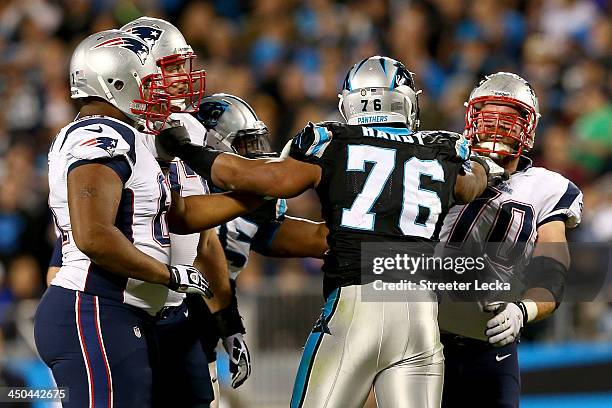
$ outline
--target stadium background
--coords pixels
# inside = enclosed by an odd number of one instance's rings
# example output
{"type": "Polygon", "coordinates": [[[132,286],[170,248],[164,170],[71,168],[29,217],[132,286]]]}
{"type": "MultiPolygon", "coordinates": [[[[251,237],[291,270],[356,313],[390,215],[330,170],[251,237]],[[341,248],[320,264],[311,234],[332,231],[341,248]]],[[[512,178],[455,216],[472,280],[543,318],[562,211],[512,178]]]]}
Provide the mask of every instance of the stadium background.
{"type": "MultiPolygon", "coordinates": [[[[207,92],[228,92],[245,98],[268,125],[277,148],[308,122],[337,118],[337,93],[348,67],[365,57],[381,53],[400,60],[415,73],[420,94],[422,129],[463,129],[463,104],[470,90],[485,73],[506,70],[519,73],[531,82],[539,96],[542,118],[536,137],[535,162],[570,178],[585,192],[583,225],[569,236],[574,242],[608,242],[612,241],[612,4],[605,0],[500,0],[358,1],[298,0],[207,1],[149,0],[4,0],[0,1],[0,263],[0,384],[46,384],[46,368],[37,362],[33,344],[31,321],[37,302],[45,287],[43,278],[54,238],[47,202],[46,149],[59,128],[70,122],[76,113],[69,100],[68,63],[73,47],[89,33],[119,26],[143,14],[165,18],[177,25],[197,52],[202,66],[207,70],[207,92]]],[[[239,279],[240,299],[254,361],[254,375],[239,392],[227,394],[223,407],[286,406],[302,346],[322,304],[318,260],[270,260],[255,255],[239,279]]],[[[521,344],[525,407],[579,407],[612,406],[612,285],[606,286],[598,302],[563,305],[553,318],[529,331],[521,344]]],[[[320,218],[316,199],[309,193],[289,202],[290,214],[320,218]]]]}

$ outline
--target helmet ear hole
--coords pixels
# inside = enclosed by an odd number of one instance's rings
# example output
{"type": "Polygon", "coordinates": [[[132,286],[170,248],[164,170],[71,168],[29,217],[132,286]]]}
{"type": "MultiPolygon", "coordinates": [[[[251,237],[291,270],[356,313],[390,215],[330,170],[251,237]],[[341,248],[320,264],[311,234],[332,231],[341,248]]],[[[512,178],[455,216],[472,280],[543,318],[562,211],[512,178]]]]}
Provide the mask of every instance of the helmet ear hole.
{"type": "Polygon", "coordinates": [[[113,85],[116,90],[120,91],[124,86],[124,82],[120,80],[116,80],[115,82],[114,80],[114,85],[113,85]]]}

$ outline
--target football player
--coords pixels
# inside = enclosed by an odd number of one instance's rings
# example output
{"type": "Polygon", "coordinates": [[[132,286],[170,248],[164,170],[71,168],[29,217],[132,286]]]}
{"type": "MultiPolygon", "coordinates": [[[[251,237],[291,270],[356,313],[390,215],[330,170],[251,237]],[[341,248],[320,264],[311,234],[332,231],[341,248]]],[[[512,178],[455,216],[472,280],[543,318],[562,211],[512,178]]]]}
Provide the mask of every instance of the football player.
{"type": "MultiPolygon", "coordinates": [[[[315,189],[321,201],[323,216],[329,230],[328,241],[330,249],[324,257],[324,294],[326,301],[322,316],[307,341],[296,379],[291,407],[320,407],[327,406],[362,407],[373,384],[375,389],[378,405],[382,407],[439,406],[442,386],[443,360],[437,322],[437,305],[434,293],[424,293],[428,301],[412,302],[389,301],[383,292],[378,302],[360,302],[361,293],[373,284],[361,281],[361,242],[430,242],[436,240],[444,216],[454,201],[469,202],[485,190],[488,180],[486,167],[475,163],[471,171],[465,170],[464,163],[470,152],[465,138],[450,132],[417,132],[418,120],[417,93],[412,75],[401,63],[390,58],[377,56],[362,60],[349,71],[344,82],[339,108],[349,124],[330,122],[308,125],[293,139],[288,157],[281,159],[249,159],[192,145],[184,129],[176,128],[168,129],[160,140],[165,149],[186,161],[196,172],[209,176],[214,184],[225,190],[246,191],[273,197],[293,197],[310,188],[315,189]]],[[[499,167],[491,163],[491,175],[500,176],[499,167]]]]}
{"type": "Polygon", "coordinates": [[[169,266],[169,223],[175,231],[184,233],[203,230],[255,208],[261,200],[225,194],[179,199],[171,207],[169,188],[158,164],[141,139],[136,127],[157,133],[168,117],[171,105],[168,90],[151,56],[149,46],[137,37],[118,30],[108,30],[89,36],[78,45],[72,56],[70,67],[71,96],[80,103],[79,118],[60,130],[49,151],[49,203],[61,236],[63,263],[40,302],[35,320],[35,339],[39,354],[51,369],[58,386],[70,388],[69,400],[62,403],[67,407],[108,405],[138,407],[150,407],[153,359],[151,347],[156,342],[153,327],[155,316],[167,300],[168,290],[211,296],[208,282],[195,267],[183,265],[169,266]]]}
{"type": "MultiPolygon", "coordinates": [[[[327,230],[324,223],[315,222],[286,215],[287,207],[284,199],[270,200],[253,212],[225,223],[217,228],[218,232],[231,276],[232,290],[235,296],[236,279],[247,263],[251,249],[266,256],[281,257],[322,257],[327,248],[326,240],[327,230]]],[[[219,150],[235,153],[248,158],[278,157],[278,154],[272,152],[268,138],[268,130],[264,123],[260,121],[252,107],[240,98],[227,94],[215,94],[203,98],[199,111],[194,115],[207,129],[207,145],[219,150]]],[[[211,377],[217,379],[215,349],[220,337],[216,331],[207,329],[211,325],[206,325],[202,332],[202,343],[208,358],[211,377]]],[[[245,357],[243,365],[230,354],[230,366],[232,371],[241,371],[250,372],[250,358],[245,344],[243,356],[245,357]]],[[[215,399],[211,404],[211,408],[219,407],[219,383],[213,380],[215,399]]],[[[199,312],[205,319],[209,312],[203,307],[199,312]]],[[[239,380],[244,376],[239,376],[232,381],[239,380]]],[[[212,189],[217,190],[213,184],[212,189]]]]}
{"type": "MultiPolygon", "coordinates": [[[[228,352],[232,355],[236,338],[246,348],[242,335],[245,331],[239,316],[236,303],[232,301],[228,269],[221,244],[213,228],[199,233],[186,235],[170,234],[172,263],[193,265],[207,273],[215,296],[207,301],[207,308],[201,296],[194,295],[172,294],[168,297],[162,319],[157,322],[157,328],[161,362],[159,381],[176,392],[170,393],[164,387],[155,388],[154,405],[162,407],[178,404],[183,407],[197,406],[210,403],[213,398],[211,382],[207,368],[208,364],[197,334],[202,331],[219,333],[216,325],[230,331],[223,333],[224,343],[229,347],[228,352]],[[203,322],[196,312],[203,308],[213,310],[213,319],[203,322]]],[[[178,28],[161,18],[141,17],[124,25],[121,29],[137,36],[149,45],[154,58],[171,96],[172,112],[169,119],[179,122],[188,129],[192,141],[201,145],[205,143],[206,129],[190,114],[198,110],[204,87],[205,73],[195,69],[195,54],[178,28]]],[[[207,182],[197,175],[182,160],[160,156],[155,147],[154,136],[145,135],[147,145],[163,166],[168,168],[171,191],[175,194],[184,197],[209,193],[207,182]]]]}
{"type": "Polygon", "coordinates": [[[570,261],[565,231],[578,225],[581,219],[582,193],[573,183],[561,175],[540,167],[534,167],[526,154],[533,148],[536,129],[540,117],[537,98],[532,87],[522,78],[512,73],[500,72],[485,78],[471,93],[467,106],[465,131],[474,151],[491,158],[511,174],[507,181],[488,187],[482,195],[471,203],[451,208],[444,222],[440,237],[445,250],[485,251],[490,274],[511,282],[510,276],[522,274],[522,283],[514,303],[498,302],[485,305],[483,313],[477,303],[441,302],[439,317],[445,360],[443,407],[485,406],[490,407],[519,407],[520,379],[517,342],[521,329],[528,323],[542,319],[553,313],[561,301],[565,279],[570,261]]]}

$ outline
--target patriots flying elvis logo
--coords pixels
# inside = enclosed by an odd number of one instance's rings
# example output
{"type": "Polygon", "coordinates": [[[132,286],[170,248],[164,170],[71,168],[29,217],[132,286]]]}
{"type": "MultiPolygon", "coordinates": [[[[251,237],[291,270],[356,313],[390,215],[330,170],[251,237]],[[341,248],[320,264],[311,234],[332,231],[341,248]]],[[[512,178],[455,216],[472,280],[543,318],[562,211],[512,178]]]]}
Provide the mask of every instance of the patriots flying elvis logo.
{"type": "Polygon", "coordinates": [[[117,146],[118,140],[109,137],[105,137],[97,137],[83,142],[79,146],[89,146],[98,147],[104,150],[111,156],[113,155],[114,151],[117,146]]]}
{"type": "Polygon", "coordinates": [[[146,26],[138,26],[132,27],[125,31],[135,35],[141,39],[146,42],[149,47],[152,48],[162,35],[164,30],[158,28],[146,26]]]}
{"type": "Polygon", "coordinates": [[[230,105],[225,102],[206,102],[200,105],[199,112],[198,110],[197,116],[204,124],[207,129],[214,129],[217,125],[220,118],[224,112],[228,109],[230,105]]]}
{"type": "Polygon", "coordinates": [[[149,54],[149,47],[145,44],[133,38],[125,37],[118,37],[103,42],[91,48],[91,49],[95,49],[107,47],[121,47],[129,50],[136,54],[140,60],[143,66],[149,54]]]}

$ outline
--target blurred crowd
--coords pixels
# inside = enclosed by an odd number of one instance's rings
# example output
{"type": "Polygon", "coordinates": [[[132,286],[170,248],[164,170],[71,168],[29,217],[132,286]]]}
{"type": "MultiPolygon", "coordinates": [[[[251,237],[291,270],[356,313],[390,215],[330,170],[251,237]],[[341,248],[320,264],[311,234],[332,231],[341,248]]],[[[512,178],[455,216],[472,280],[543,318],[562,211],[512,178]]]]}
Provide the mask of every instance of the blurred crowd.
{"type": "MultiPolygon", "coordinates": [[[[472,87],[486,74],[502,70],[519,73],[532,83],[540,100],[541,119],[532,156],[537,164],[559,172],[574,181],[585,193],[583,224],[571,239],[586,242],[612,242],[612,3],[605,0],[424,0],[420,1],[380,0],[244,0],[185,1],[167,0],[1,0],[0,9],[0,178],[0,335],[17,332],[7,328],[19,299],[36,299],[44,290],[44,277],[54,237],[52,216],[47,208],[46,154],[49,145],[58,130],[72,120],[76,112],[69,99],[68,64],[73,47],[87,35],[104,29],[115,28],[141,15],[162,17],[176,24],[199,55],[199,63],[207,70],[206,93],[225,92],[239,95],[248,101],[268,126],[277,149],[309,121],[337,119],[337,95],[344,76],[352,64],[370,55],[387,55],[403,62],[415,75],[420,94],[422,129],[463,130],[464,104],[472,87]]],[[[262,276],[272,276],[281,291],[298,291],[304,276],[316,275],[320,264],[311,260],[278,262],[255,257],[241,279],[242,288],[256,287],[262,276]]],[[[612,334],[610,308],[606,306],[578,313],[596,313],[585,333],[592,337],[612,334]]],[[[311,193],[290,201],[290,213],[320,219],[319,209],[311,193]]]]}

